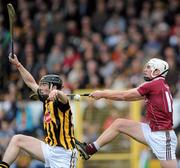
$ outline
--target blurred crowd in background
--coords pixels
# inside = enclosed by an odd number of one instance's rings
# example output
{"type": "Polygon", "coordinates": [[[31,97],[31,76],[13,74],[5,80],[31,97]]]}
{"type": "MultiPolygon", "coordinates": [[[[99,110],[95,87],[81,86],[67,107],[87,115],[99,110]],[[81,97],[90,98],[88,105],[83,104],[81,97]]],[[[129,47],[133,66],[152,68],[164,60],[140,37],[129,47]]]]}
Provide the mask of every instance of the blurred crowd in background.
{"type": "MultiPolygon", "coordinates": [[[[15,53],[20,61],[30,72],[38,82],[42,76],[48,73],[60,74],[64,82],[64,89],[67,93],[79,89],[95,89],[99,88],[118,89],[125,89],[135,87],[143,82],[142,68],[145,62],[152,57],[162,58],[168,62],[170,69],[167,77],[167,81],[170,86],[174,98],[180,98],[180,0],[45,0],[16,0],[11,2],[16,10],[17,16],[16,22],[14,28],[14,43],[15,53]]],[[[23,104],[17,105],[17,101],[25,100],[29,100],[30,91],[23,82],[16,68],[9,63],[8,58],[10,50],[10,39],[8,15],[6,6],[9,1],[0,0],[0,99],[1,103],[0,114],[0,137],[7,133],[3,131],[11,123],[15,125],[16,131],[21,132],[21,126],[13,123],[23,119],[22,111],[26,111],[26,116],[23,122],[27,124],[26,127],[31,127],[32,124],[29,118],[32,110],[26,109],[23,104]],[[28,117],[28,123],[25,121],[28,117]]],[[[14,132],[14,128],[8,132],[10,137],[14,132]]]]}

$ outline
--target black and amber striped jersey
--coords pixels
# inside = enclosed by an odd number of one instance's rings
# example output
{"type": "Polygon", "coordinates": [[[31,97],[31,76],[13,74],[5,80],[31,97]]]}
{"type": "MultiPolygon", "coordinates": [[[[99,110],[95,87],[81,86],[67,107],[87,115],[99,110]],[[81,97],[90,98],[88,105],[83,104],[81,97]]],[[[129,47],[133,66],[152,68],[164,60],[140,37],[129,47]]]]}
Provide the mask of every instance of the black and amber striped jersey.
{"type": "Polygon", "coordinates": [[[51,146],[60,146],[65,148],[66,149],[70,149],[75,148],[74,135],[74,128],[72,122],[72,114],[69,103],[68,101],[66,104],[64,104],[58,101],[54,102],[53,101],[45,100],[44,105],[44,124],[45,138],[45,142],[51,146]]]}

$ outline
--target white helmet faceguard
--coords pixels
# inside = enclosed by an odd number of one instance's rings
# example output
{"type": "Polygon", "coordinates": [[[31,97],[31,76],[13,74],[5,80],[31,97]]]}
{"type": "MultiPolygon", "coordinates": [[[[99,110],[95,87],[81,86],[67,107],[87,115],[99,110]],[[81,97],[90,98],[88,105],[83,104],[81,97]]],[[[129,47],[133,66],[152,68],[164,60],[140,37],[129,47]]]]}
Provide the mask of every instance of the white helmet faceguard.
{"type": "Polygon", "coordinates": [[[166,77],[167,74],[169,69],[169,66],[167,62],[163,60],[157,58],[153,58],[149,60],[146,65],[149,65],[152,71],[151,75],[153,79],[160,76],[165,77],[166,77]],[[159,70],[160,72],[161,73],[157,76],[154,76],[153,73],[155,70],[159,70]]]}

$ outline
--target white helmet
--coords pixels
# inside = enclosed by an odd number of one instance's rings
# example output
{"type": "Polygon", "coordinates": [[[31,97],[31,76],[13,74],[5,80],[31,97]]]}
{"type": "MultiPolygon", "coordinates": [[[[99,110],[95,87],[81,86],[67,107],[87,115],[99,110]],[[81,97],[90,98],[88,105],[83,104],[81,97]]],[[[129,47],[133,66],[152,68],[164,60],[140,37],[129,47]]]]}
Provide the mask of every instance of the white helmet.
{"type": "Polygon", "coordinates": [[[153,58],[149,60],[146,65],[149,65],[152,71],[152,74],[151,75],[153,78],[161,76],[164,77],[166,77],[167,74],[169,69],[169,66],[167,62],[163,60],[157,58],[153,58]],[[154,76],[153,73],[156,69],[157,71],[157,68],[160,72],[161,73],[157,76],[154,76]]]}

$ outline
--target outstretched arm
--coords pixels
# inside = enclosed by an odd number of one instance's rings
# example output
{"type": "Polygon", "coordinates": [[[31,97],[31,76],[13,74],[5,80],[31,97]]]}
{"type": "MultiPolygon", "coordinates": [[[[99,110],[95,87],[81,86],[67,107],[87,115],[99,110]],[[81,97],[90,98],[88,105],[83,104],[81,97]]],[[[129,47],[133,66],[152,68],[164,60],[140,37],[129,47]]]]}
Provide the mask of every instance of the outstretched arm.
{"type": "Polygon", "coordinates": [[[100,99],[103,98],[112,100],[121,101],[131,101],[142,100],[144,97],[140,95],[140,94],[137,89],[138,88],[133,88],[135,89],[131,89],[126,91],[110,90],[96,91],[91,93],[90,96],[91,97],[96,99],[100,99]]]}
{"type": "Polygon", "coordinates": [[[19,61],[16,55],[14,55],[13,59],[10,54],[9,58],[9,61],[14,65],[16,66],[20,73],[23,79],[27,86],[33,90],[35,92],[37,92],[38,87],[39,87],[32,75],[28,72],[25,68],[19,61]]]}

